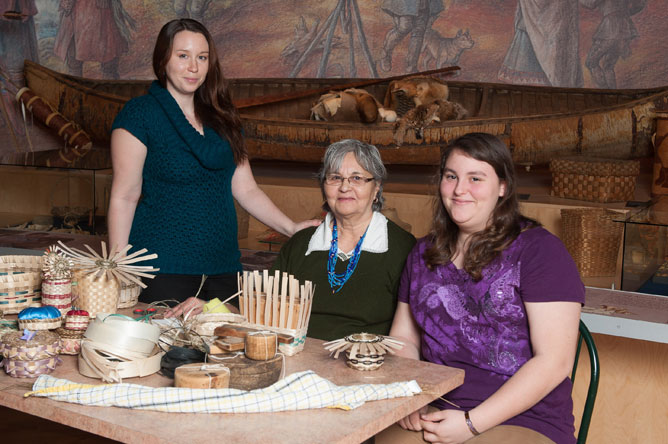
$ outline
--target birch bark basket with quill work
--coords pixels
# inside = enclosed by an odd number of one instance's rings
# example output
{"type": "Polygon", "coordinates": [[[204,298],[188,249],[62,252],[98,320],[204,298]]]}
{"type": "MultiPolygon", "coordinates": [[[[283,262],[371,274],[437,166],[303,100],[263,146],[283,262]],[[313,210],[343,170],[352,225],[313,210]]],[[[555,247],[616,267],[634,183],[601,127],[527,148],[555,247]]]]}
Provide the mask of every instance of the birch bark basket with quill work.
{"type": "Polygon", "coordinates": [[[118,251],[114,248],[108,255],[105,241],[101,243],[101,255],[87,245],[83,245],[90,253],[74,248],[69,248],[59,241],[59,245],[66,254],[71,257],[77,269],[81,271],[81,277],[78,282],[78,299],[74,302],[78,308],[88,311],[92,319],[99,313],[116,313],[119,301],[121,284],[129,285],[134,283],[146,289],[146,286],[139,277],[154,278],[152,273],[160,270],[150,266],[131,265],[139,262],[157,258],[157,254],[142,255],[148,252],[145,248],[128,255],[127,253],[133,246],[129,245],[118,251]]]}
{"type": "Polygon", "coordinates": [[[286,355],[291,356],[303,350],[312,304],[315,287],[312,282],[307,280],[301,283],[292,275],[276,270],[271,277],[268,270],[264,270],[261,275],[258,271],[249,272],[245,271],[238,276],[241,292],[239,305],[241,313],[247,320],[247,326],[279,333],[284,333],[292,336],[296,339],[290,344],[279,344],[279,350],[286,355]]]}

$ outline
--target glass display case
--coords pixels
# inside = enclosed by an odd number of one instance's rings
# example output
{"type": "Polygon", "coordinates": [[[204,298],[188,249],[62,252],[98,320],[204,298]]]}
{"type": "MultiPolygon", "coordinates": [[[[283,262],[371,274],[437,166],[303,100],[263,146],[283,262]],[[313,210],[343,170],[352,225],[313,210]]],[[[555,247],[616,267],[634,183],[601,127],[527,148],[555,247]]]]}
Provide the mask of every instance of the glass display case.
{"type": "Polygon", "coordinates": [[[78,162],[54,166],[52,162],[45,162],[45,155],[39,152],[10,156],[3,156],[0,161],[0,227],[4,228],[37,231],[55,231],[79,234],[101,234],[106,232],[105,218],[111,183],[111,167],[108,151],[102,156],[91,155],[86,156],[78,162]]]}
{"type": "Polygon", "coordinates": [[[645,206],[629,212],[624,216],[619,217],[614,221],[624,224],[623,247],[623,258],[621,284],[622,290],[663,295],[668,296],[668,196],[663,196],[653,199],[645,206]]]}

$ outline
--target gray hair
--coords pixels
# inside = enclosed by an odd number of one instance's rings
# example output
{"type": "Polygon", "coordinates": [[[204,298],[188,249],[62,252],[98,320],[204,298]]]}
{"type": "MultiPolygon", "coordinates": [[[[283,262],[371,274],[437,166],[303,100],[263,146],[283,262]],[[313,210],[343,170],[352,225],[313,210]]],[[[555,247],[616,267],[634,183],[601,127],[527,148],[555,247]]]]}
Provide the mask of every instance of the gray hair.
{"type": "MultiPolygon", "coordinates": [[[[324,156],[322,168],[317,175],[323,197],[324,200],[325,198],[324,186],[326,175],[339,170],[346,154],[352,152],[360,166],[371,174],[379,189],[372,205],[372,211],[379,211],[383,208],[384,200],[383,193],[383,183],[387,176],[387,172],[381,158],[379,150],[375,146],[353,139],[345,139],[329,145],[324,156]]],[[[323,209],[329,212],[331,209],[325,199],[323,209]]]]}

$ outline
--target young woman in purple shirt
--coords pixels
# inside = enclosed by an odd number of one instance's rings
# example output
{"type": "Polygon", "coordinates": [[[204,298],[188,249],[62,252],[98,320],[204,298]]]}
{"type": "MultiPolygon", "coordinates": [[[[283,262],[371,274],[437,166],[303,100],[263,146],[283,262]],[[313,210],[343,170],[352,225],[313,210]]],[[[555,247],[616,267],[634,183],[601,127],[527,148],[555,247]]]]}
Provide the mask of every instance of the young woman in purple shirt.
{"type": "Polygon", "coordinates": [[[491,134],[471,133],[454,140],[443,152],[440,169],[439,199],[435,202],[433,228],[428,236],[420,240],[408,256],[399,290],[399,301],[390,334],[404,341],[403,356],[465,369],[465,383],[433,404],[409,415],[376,437],[377,444],[418,442],[459,443],[575,443],[569,372],[573,366],[581,305],[584,301],[584,289],[575,264],[560,240],[531,220],[520,215],[516,193],[516,179],[510,152],[501,140],[491,134]]]}

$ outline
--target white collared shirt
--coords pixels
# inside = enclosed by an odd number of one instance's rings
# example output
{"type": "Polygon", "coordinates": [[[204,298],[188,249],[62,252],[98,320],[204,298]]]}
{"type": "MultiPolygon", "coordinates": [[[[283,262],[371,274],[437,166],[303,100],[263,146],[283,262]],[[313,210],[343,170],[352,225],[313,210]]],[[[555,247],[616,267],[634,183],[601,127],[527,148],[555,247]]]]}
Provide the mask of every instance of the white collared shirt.
{"type": "MultiPolygon", "coordinates": [[[[371,221],[367,229],[367,232],[362,244],[361,251],[365,251],[373,253],[383,253],[388,251],[388,239],[387,218],[379,212],[374,211],[371,221]]],[[[309,242],[305,257],[314,251],[329,251],[331,247],[332,235],[332,231],[330,227],[332,223],[332,213],[328,213],[324,222],[317,227],[309,242]]],[[[345,261],[351,257],[354,251],[354,249],[349,252],[338,251],[337,256],[345,261]]]]}

